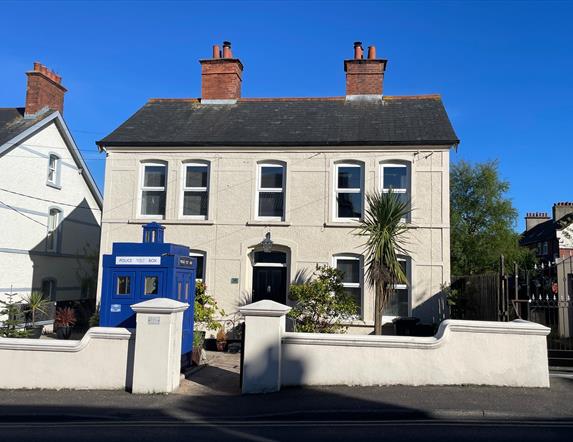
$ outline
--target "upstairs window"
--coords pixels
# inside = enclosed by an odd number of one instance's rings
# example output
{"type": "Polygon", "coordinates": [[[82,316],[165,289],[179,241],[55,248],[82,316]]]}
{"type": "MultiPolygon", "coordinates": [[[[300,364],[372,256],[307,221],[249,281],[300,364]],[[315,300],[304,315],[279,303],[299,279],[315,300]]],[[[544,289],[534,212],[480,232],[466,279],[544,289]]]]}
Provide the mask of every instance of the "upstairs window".
{"type": "Polygon", "coordinates": [[[259,164],[258,168],[257,191],[257,218],[281,220],[284,220],[285,166],[278,164],[259,164]]]}
{"type": "Polygon", "coordinates": [[[48,184],[59,186],[60,184],[60,158],[54,154],[50,154],[49,159],[48,165],[47,180],[48,184]]]}
{"type": "Polygon", "coordinates": [[[408,202],[410,197],[410,174],[408,165],[399,163],[383,163],[381,166],[382,188],[383,193],[387,193],[391,191],[399,196],[402,201],[408,202]]]}
{"type": "Polygon", "coordinates": [[[362,309],[362,288],[361,259],[357,256],[337,256],[335,259],[335,265],[338,270],[342,272],[342,284],[346,293],[354,299],[357,307],[357,315],[361,315],[362,309]]]}
{"type": "Polygon", "coordinates": [[[184,178],[183,201],[183,215],[199,219],[207,219],[208,215],[208,211],[209,193],[208,189],[209,177],[209,167],[207,164],[195,163],[184,164],[184,178]]]}
{"type": "Polygon", "coordinates": [[[363,173],[362,166],[357,164],[337,164],[335,172],[335,218],[338,220],[358,220],[362,217],[363,195],[363,173]]]}
{"type": "MultiPolygon", "coordinates": [[[[409,295],[408,284],[394,284],[393,289],[394,289],[389,298],[386,306],[383,312],[383,316],[393,316],[391,317],[399,316],[404,317],[408,316],[409,310],[409,295]]],[[[409,267],[407,258],[398,258],[400,264],[408,282],[410,280],[409,267]]]]}
{"type": "Polygon", "coordinates": [[[166,165],[162,164],[149,163],[143,165],[142,182],[141,209],[141,215],[152,216],[165,216],[166,194],[166,165]]]}
{"type": "Polygon", "coordinates": [[[52,252],[56,252],[59,250],[60,240],[60,230],[61,217],[62,211],[56,208],[54,208],[49,210],[48,222],[47,245],[47,251],[52,252]]]}

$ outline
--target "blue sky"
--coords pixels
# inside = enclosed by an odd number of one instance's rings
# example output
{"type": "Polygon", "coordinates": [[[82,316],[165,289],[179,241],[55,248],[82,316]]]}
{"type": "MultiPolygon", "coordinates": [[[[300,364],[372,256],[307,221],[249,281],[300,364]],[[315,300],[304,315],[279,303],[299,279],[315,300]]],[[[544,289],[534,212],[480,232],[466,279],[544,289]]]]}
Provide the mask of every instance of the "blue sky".
{"type": "Polygon", "coordinates": [[[441,94],[457,134],[462,141],[458,152],[452,155],[453,162],[462,159],[472,161],[499,160],[502,177],[511,183],[510,195],[522,218],[526,211],[550,211],[553,201],[573,200],[573,190],[568,180],[572,167],[568,152],[572,147],[570,132],[573,126],[573,2],[517,2],[413,1],[391,2],[358,1],[258,2],[124,1],[32,1],[0,2],[2,25],[0,29],[0,107],[22,106],[25,98],[25,71],[31,68],[33,61],[40,61],[62,75],[66,88],[65,117],[98,183],[103,189],[104,155],[97,153],[95,141],[110,132],[152,97],[200,97],[200,58],[210,57],[212,45],[228,39],[244,65],[243,97],[299,96],[344,96],[343,59],[352,57],[352,43],[357,40],[377,47],[379,55],[389,60],[384,89],[386,95],[441,94]]]}

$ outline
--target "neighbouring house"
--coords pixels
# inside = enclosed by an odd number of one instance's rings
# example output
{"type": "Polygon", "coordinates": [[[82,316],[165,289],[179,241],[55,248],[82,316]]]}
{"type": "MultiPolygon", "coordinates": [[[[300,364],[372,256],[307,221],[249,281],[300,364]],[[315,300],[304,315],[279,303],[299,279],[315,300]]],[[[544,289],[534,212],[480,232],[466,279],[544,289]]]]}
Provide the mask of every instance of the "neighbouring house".
{"type": "Polygon", "coordinates": [[[552,218],[545,212],[535,212],[527,213],[525,217],[526,230],[522,234],[520,241],[520,245],[527,247],[534,251],[537,257],[543,261],[551,262],[558,258],[563,258],[573,256],[573,202],[558,202],[553,205],[552,218]]]}
{"type": "Polygon", "coordinates": [[[0,298],[11,292],[24,296],[35,290],[43,292],[51,301],[68,301],[95,298],[97,262],[99,249],[102,197],[63,118],[64,95],[66,91],[61,81],[61,77],[39,63],[34,63],[33,70],[27,72],[26,102],[24,107],[0,108],[0,225],[2,229],[0,241],[0,298]]]}
{"type": "Polygon", "coordinates": [[[373,46],[364,57],[361,43],[355,43],[353,59],[345,60],[346,96],[334,97],[300,98],[242,98],[243,63],[232,55],[230,43],[224,42],[222,51],[214,45],[212,58],[201,60],[202,98],[152,99],[119,127],[96,144],[106,153],[105,203],[103,212],[101,254],[110,253],[113,242],[140,241],[142,225],[154,219],[166,226],[166,241],[188,245],[199,262],[198,276],[228,314],[245,304],[267,298],[289,305],[288,285],[308,278],[318,264],[328,264],[344,271],[344,287],[355,297],[361,312],[351,324],[353,333],[369,333],[372,329],[374,317],[373,289],[365,282],[363,248],[364,239],[354,235],[358,220],[364,215],[365,192],[391,189],[410,199],[414,210],[407,221],[412,227],[408,234],[409,256],[401,256],[410,283],[398,286],[384,313],[385,322],[397,316],[417,316],[425,322],[438,322],[443,315],[441,287],[450,280],[449,150],[459,143],[439,95],[403,96],[383,95],[383,81],[388,61],[378,58],[373,46]]]}

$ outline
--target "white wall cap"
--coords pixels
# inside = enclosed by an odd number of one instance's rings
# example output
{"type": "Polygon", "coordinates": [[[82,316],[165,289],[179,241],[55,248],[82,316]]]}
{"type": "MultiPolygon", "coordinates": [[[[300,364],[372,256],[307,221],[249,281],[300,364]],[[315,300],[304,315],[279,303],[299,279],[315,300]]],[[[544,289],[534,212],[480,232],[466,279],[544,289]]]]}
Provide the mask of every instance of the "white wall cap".
{"type": "Polygon", "coordinates": [[[286,315],[292,308],[271,300],[262,300],[257,302],[250,304],[240,308],[239,311],[242,315],[247,316],[261,316],[278,317],[286,315]]]}
{"type": "Polygon", "coordinates": [[[133,310],[137,313],[173,313],[185,311],[189,306],[189,304],[180,302],[169,298],[154,298],[149,300],[138,303],[131,306],[132,310],[133,310]]]}
{"type": "Polygon", "coordinates": [[[116,327],[91,327],[80,341],[76,340],[37,339],[17,338],[0,338],[0,350],[44,351],[63,352],[77,352],[85,348],[91,340],[105,339],[118,340],[128,340],[133,338],[135,334],[133,330],[116,327]]]}

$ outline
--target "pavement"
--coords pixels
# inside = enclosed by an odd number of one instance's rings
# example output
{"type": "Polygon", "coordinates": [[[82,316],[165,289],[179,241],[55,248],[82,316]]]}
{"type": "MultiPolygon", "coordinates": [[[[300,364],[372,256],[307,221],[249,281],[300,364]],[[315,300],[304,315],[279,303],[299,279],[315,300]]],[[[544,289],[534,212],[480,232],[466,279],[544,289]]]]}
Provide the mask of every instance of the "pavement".
{"type": "Polygon", "coordinates": [[[209,365],[192,372],[175,393],[168,395],[134,395],[121,391],[58,391],[34,390],[0,391],[0,440],[48,440],[62,435],[79,440],[132,440],[140,442],[147,440],[187,440],[191,437],[212,440],[290,440],[294,438],[315,440],[352,439],[359,432],[361,439],[368,440],[394,435],[405,440],[493,440],[569,440],[573,434],[573,373],[564,370],[553,374],[550,389],[505,388],[468,386],[456,387],[344,387],[285,388],[280,393],[241,396],[239,386],[239,356],[222,353],[208,353],[209,365]]]}

